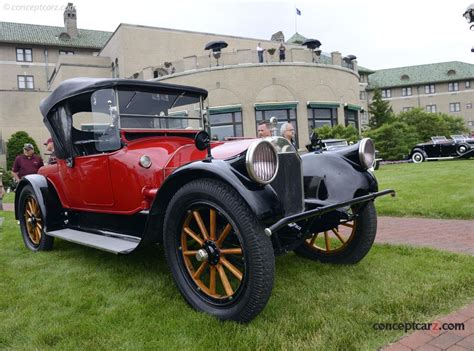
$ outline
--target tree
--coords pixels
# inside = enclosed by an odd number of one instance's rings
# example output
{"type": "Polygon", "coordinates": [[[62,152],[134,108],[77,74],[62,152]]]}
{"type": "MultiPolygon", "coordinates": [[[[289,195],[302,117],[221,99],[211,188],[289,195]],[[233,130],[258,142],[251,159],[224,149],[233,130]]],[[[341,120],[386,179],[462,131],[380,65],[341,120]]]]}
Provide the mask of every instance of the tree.
{"type": "Polygon", "coordinates": [[[11,170],[16,157],[17,156],[23,153],[23,147],[25,143],[29,143],[33,145],[35,153],[39,155],[39,149],[36,144],[33,138],[30,137],[25,131],[20,131],[13,134],[7,142],[6,144],[7,154],[7,170],[11,170]]]}
{"type": "Polygon", "coordinates": [[[375,147],[378,150],[381,157],[386,160],[398,160],[406,158],[414,145],[419,142],[419,138],[415,128],[401,121],[393,121],[395,122],[385,124],[378,128],[367,131],[364,135],[371,138],[374,141],[375,147]]]}
{"type": "Polygon", "coordinates": [[[375,89],[371,104],[370,104],[368,109],[369,111],[369,126],[372,128],[376,128],[381,126],[386,123],[391,121],[394,117],[392,108],[389,102],[382,99],[382,95],[380,89],[375,89]]]}
{"type": "Polygon", "coordinates": [[[464,120],[460,117],[456,117],[441,113],[433,113],[427,112],[419,108],[401,113],[397,116],[399,120],[414,128],[418,136],[420,142],[429,140],[431,136],[448,136],[454,134],[468,133],[468,131],[464,125],[464,120]]]}
{"type": "Polygon", "coordinates": [[[339,125],[332,127],[326,125],[320,128],[314,129],[320,139],[328,139],[333,138],[340,139],[344,139],[350,142],[357,142],[360,138],[357,129],[350,125],[346,127],[339,125]]]}

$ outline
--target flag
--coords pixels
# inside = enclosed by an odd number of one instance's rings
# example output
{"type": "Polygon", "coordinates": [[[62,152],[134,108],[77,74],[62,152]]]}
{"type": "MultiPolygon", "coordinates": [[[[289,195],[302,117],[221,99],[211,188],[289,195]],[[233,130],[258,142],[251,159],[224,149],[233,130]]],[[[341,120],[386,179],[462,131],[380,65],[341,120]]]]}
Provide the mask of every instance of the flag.
{"type": "Polygon", "coordinates": [[[300,16],[301,16],[301,12],[297,7],[296,9],[296,14],[300,16]]]}

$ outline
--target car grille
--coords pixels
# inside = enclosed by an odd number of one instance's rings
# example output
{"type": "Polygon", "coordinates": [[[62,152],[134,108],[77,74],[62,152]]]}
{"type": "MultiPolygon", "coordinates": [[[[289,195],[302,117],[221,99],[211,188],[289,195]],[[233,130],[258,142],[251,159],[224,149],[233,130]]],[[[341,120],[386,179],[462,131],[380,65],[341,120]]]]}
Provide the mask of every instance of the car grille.
{"type": "Polygon", "coordinates": [[[304,207],[303,182],[301,160],[297,154],[293,153],[279,153],[279,166],[278,173],[275,179],[270,183],[276,192],[280,200],[285,216],[292,215],[303,211],[304,207]]]}

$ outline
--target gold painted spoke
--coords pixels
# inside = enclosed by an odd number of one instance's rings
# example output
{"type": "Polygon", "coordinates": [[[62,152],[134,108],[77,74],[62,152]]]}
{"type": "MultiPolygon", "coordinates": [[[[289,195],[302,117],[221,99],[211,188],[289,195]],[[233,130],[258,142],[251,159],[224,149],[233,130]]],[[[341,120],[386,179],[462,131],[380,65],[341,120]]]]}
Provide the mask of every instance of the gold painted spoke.
{"type": "Polygon", "coordinates": [[[317,238],[319,234],[320,233],[316,233],[316,235],[315,233],[311,239],[310,244],[312,246],[314,245],[317,238]]]}
{"type": "Polygon", "coordinates": [[[202,274],[206,268],[208,264],[208,262],[206,261],[204,262],[203,262],[195,273],[194,272],[193,278],[195,279],[199,279],[199,278],[202,274]]]}
{"type": "Polygon", "coordinates": [[[331,229],[332,231],[340,241],[344,244],[347,242],[341,237],[341,236],[337,229],[331,229]]]}
{"type": "Polygon", "coordinates": [[[203,220],[199,212],[197,211],[193,211],[193,215],[198,225],[204,240],[209,240],[209,236],[203,220]]]}
{"type": "Polygon", "coordinates": [[[230,249],[221,249],[220,252],[223,255],[227,255],[225,254],[232,255],[242,255],[242,249],[240,248],[234,248],[230,249]]]}
{"type": "Polygon", "coordinates": [[[194,256],[196,255],[198,251],[196,250],[190,250],[186,251],[183,251],[183,255],[186,256],[194,256]]]}
{"type": "Polygon", "coordinates": [[[226,259],[223,257],[221,257],[220,260],[221,263],[236,277],[241,281],[243,276],[242,272],[236,267],[226,259]]]}
{"type": "Polygon", "coordinates": [[[219,238],[216,243],[218,247],[220,247],[224,241],[225,239],[232,229],[232,226],[228,223],[223,230],[219,236],[219,238]]]}
{"type": "Polygon", "coordinates": [[[197,234],[188,227],[184,227],[183,231],[187,234],[197,242],[201,245],[205,244],[204,243],[204,241],[200,238],[199,238],[198,234],[197,234]]]}
{"type": "Polygon", "coordinates": [[[210,269],[210,292],[212,295],[216,295],[216,268],[215,266],[211,266],[210,269]]]}
{"type": "Polygon", "coordinates": [[[216,237],[216,212],[214,209],[210,209],[210,240],[215,241],[216,237]]]}
{"type": "Polygon", "coordinates": [[[324,231],[324,235],[326,250],[329,251],[330,251],[330,246],[329,237],[327,231],[324,231]]]}
{"type": "Polygon", "coordinates": [[[29,211],[26,207],[25,210],[28,216],[32,217],[33,215],[33,214],[30,210],[29,211]]]}
{"type": "Polygon", "coordinates": [[[31,215],[34,213],[34,210],[32,206],[32,201],[30,200],[28,200],[27,206],[30,211],[31,215]]]}
{"type": "Polygon", "coordinates": [[[218,272],[223,286],[228,297],[229,296],[233,295],[234,292],[233,291],[222,264],[218,264],[217,267],[218,272]]]}

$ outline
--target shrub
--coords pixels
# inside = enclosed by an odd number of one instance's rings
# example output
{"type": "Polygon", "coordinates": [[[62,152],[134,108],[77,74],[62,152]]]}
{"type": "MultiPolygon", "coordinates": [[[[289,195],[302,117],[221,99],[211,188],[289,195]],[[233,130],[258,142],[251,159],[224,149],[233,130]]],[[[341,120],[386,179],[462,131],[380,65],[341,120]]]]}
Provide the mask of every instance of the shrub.
{"type": "Polygon", "coordinates": [[[360,137],[356,128],[350,125],[346,127],[339,125],[333,126],[335,127],[325,126],[321,127],[314,130],[316,132],[320,139],[329,139],[333,138],[338,139],[344,139],[350,142],[354,142],[359,141],[360,137]]]}
{"type": "Polygon", "coordinates": [[[33,138],[30,137],[27,132],[22,131],[18,132],[14,133],[6,143],[7,153],[7,170],[11,170],[16,157],[17,156],[23,153],[23,147],[25,143],[31,143],[34,147],[35,154],[39,154],[39,150],[33,138]]]}
{"type": "Polygon", "coordinates": [[[2,178],[2,182],[5,189],[9,188],[13,188],[15,184],[14,183],[13,179],[14,179],[12,174],[11,171],[8,171],[0,167],[0,177],[2,178]]]}

